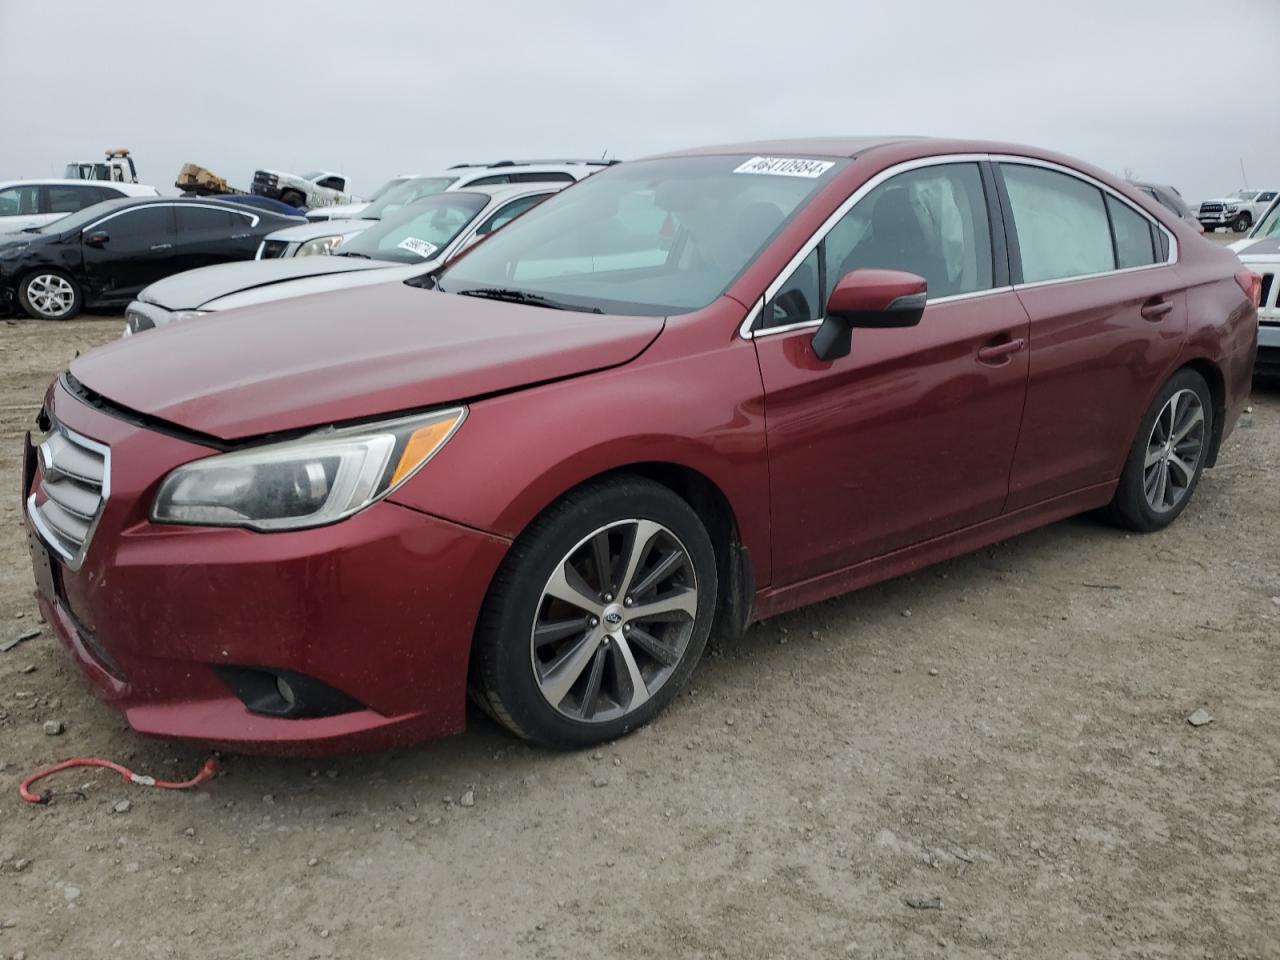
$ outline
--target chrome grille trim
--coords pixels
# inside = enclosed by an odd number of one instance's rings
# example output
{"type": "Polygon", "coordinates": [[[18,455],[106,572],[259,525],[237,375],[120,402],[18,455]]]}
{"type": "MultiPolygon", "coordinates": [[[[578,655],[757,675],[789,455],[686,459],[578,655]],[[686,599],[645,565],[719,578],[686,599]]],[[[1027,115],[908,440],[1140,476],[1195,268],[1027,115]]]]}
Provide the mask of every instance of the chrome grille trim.
{"type": "Polygon", "coordinates": [[[107,446],[82,436],[56,423],[37,448],[40,466],[39,489],[47,498],[37,506],[36,489],[27,498],[27,514],[44,542],[59,555],[70,569],[75,570],[81,565],[110,492],[110,451],[107,446]]]}

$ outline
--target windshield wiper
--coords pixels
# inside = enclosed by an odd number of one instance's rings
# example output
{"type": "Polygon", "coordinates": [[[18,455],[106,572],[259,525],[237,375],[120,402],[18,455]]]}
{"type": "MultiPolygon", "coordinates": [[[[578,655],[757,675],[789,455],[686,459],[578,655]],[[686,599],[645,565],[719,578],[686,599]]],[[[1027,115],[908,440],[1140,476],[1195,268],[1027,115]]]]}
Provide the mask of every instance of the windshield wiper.
{"type": "Polygon", "coordinates": [[[539,306],[554,309],[602,314],[603,310],[598,307],[581,307],[559,302],[540,295],[512,288],[478,288],[474,289],[458,291],[458,295],[465,296],[472,296],[539,306]]]}
{"type": "Polygon", "coordinates": [[[373,259],[370,255],[352,251],[342,251],[337,254],[337,256],[349,257],[367,259],[373,259]]]}

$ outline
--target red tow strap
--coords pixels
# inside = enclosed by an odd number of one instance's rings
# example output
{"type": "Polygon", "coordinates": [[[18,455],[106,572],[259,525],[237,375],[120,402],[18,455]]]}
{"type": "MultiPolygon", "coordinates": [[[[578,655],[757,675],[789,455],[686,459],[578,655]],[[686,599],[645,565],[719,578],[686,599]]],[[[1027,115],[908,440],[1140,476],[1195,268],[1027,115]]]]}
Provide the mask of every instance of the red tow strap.
{"type": "Polygon", "coordinates": [[[39,794],[33,793],[29,788],[36,782],[61,771],[77,767],[101,767],[116,771],[127,783],[164,789],[190,789],[212,778],[215,773],[215,760],[211,757],[194,778],[181,782],[161,781],[148,776],[137,774],[118,763],[98,758],[73,758],[32,774],[20,783],[19,790],[24,801],[35,804],[48,804],[55,795],[51,789],[39,794]]]}

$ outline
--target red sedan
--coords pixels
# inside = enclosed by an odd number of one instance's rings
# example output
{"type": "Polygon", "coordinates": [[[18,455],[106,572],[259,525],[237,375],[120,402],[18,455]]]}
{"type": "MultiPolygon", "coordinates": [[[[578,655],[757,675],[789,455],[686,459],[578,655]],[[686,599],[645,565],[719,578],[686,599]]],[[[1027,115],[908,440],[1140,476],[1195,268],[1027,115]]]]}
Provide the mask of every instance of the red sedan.
{"type": "Polygon", "coordinates": [[[208,741],[236,749],[305,752],[377,747],[461,731],[467,693],[517,735],[562,748],[621,736],[658,713],[690,677],[712,629],[733,636],[754,621],[923,566],[1083,511],[1100,510],[1127,530],[1158,531],[1181,514],[1245,404],[1256,347],[1259,279],[1149,198],[1104,172],[1065,157],[1011,145],[919,139],[769,142],[702,149],[613,166],[554,197],[431,276],[243,308],[82,355],[51,387],[27,458],[23,491],[41,609],[92,682],[143,733],[208,741]]]}

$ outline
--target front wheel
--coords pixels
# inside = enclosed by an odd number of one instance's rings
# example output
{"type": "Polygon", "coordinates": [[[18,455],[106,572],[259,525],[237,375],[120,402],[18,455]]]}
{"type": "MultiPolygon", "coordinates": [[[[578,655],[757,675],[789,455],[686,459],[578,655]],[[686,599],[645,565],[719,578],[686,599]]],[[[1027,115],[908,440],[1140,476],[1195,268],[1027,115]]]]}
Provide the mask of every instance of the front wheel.
{"type": "Polygon", "coordinates": [[[1213,409],[1211,396],[1205,380],[1193,370],[1183,369],[1173,376],[1156,397],[1143,420],[1128,457],[1109,511],[1109,518],[1119,526],[1142,532],[1159,530],[1171,524],[1186,507],[1199,483],[1213,433],[1213,409]]]}
{"type": "Polygon", "coordinates": [[[301,209],[306,207],[306,198],[304,194],[296,190],[288,189],[281,193],[280,198],[282,202],[301,209]]]}
{"type": "Polygon", "coordinates": [[[1249,215],[1242,213],[1233,221],[1232,226],[1235,233],[1243,233],[1249,230],[1251,225],[1251,219],[1249,215]]]}
{"type": "Polygon", "coordinates": [[[638,477],[619,477],[576,490],[551,507],[518,538],[493,581],[477,630],[472,673],[473,692],[484,708],[517,735],[555,749],[583,747],[616,738],[647,722],[671,701],[693,671],[710,633],[717,592],[715,555],[706,529],[690,506],[666,487],[638,477]]]}
{"type": "Polygon", "coordinates": [[[80,289],[73,279],[64,273],[53,270],[42,270],[32,274],[22,281],[18,291],[19,302],[25,312],[34,319],[49,320],[69,320],[81,311],[82,297],[80,289]]]}

